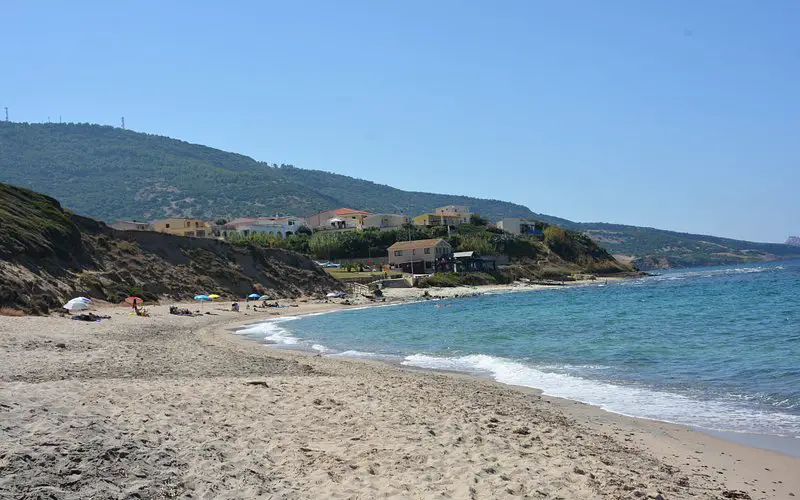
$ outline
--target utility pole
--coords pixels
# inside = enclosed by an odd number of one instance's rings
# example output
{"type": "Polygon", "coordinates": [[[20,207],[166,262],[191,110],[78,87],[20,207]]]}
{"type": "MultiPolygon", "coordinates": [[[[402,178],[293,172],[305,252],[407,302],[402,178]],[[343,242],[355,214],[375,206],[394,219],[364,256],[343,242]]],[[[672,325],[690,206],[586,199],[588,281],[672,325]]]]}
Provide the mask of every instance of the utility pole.
{"type": "Polygon", "coordinates": [[[125,127],[125,120],[124,116],[122,117],[121,118],[121,127],[124,131],[125,127]]]}

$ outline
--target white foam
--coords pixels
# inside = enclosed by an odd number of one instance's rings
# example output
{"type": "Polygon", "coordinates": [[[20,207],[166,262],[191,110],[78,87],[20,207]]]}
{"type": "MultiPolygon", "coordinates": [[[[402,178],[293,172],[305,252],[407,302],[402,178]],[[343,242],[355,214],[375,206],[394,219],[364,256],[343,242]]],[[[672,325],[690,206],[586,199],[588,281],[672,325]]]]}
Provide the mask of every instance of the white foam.
{"type": "Polygon", "coordinates": [[[387,357],[375,353],[358,351],[356,350],[349,350],[337,353],[330,354],[331,357],[346,357],[368,359],[384,359],[387,357]]]}
{"type": "Polygon", "coordinates": [[[240,335],[246,335],[255,336],[263,338],[266,343],[276,344],[293,345],[299,343],[299,339],[295,337],[287,330],[281,327],[279,323],[299,319],[299,317],[293,316],[287,316],[255,324],[234,332],[240,335]]]}
{"type": "Polygon", "coordinates": [[[319,344],[314,344],[311,346],[313,350],[324,353],[329,352],[329,349],[323,345],[319,344]]]}
{"type": "Polygon", "coordinates": [[[486,374],[503,383],[540,389],[544,394],[583,402],[620,414],[662,421],[696,426],[714,430],[741,432],[752,432],[785,436],[800,437],[800,415],[772,412],[764,412],[723,401],[698,401],[683,395],[633,386],[622,386],[580,378],[572,375],[546,372],[516,361],[481,354],[450,358],[415,354],[405,358],[402,364],[424,368],[458,371],[476,374],[486,374]]]}
{"type": "Polygon", "coordinates": [[[691,277],[701,277],[706,278],[716,276],[720,276],[736,274],[742,274],[768,272],[782,270],[783,266],[756,266],[754,267],[744,267],[717,269],[707,269],[695,271],[679,271],[669,272],[649,278],[645,278],[645,280],[662,281],[669,281],[682,280],[691,277]]]}

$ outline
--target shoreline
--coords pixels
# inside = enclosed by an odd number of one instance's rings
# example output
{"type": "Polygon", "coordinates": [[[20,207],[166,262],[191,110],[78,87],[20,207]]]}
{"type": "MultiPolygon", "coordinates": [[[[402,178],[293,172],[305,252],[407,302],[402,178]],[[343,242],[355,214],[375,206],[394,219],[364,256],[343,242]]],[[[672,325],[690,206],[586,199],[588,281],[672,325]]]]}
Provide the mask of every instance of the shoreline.
{"type": "MultiPolygon", "coordinates": [[[[277,356],[323,359],[336,363],[350,363],[426,376],[441,376],[497,386],[511,393],[534,396],[562,411],[575,420],[598,432],[605,432],[611,429],[615,436],[623,436],[625,443],[635,443],[648,449],[661,459],[671,459],[685,467],[695,465],[701,469],[714,471],[726,480],[726,487],[749,494],[753,498],[782,498],[800,496],[800,480],[795,471],[800,469],[800,456],[734,439],[730,436],[733,432],[708,430],[688,425],[622,414],[587,403],[545,394],[541,389],[498,382],[489,375],[481,375],[449,370],[417,367],[378,359],[353,357],[330,357],[307,350],[295,349],[290,345],[281,346],[257,341],[244,335],[231,335],[232,341],[254,344],[277,356]],[[762,472],[771,473],[780,479],[760,476],[762,472]],[[774,489],[777,484],[784,487],[783,493],[774,489]],[[767,484],[769,489],[759,490],[767,484]]],[[[747,434],[752,436],[782,439],[793,439],[767,435],[747,434]]],[[[693,472],[695,476],[714,477],[704,472],[693,472]]],[[[348,307],[329,311],[331,312],[346,311],[348,307]]],[[[749,498],[731,496],[726,498],[749,498]]]]}
{"type": "MultiPolygon", "coordinates": [[[[510,384],[495,380],[490,373],[475,373],[437,368],[429,368],[403,364],[401,361],[377,354],[373,356],[346,356],[346,352],[360,352],[354,346],[354,351],[334,352],[324,352],[302,345],[271,342],[264,339],[259,340],[255,335],[237,334],[247,340],[276,351],[294,352],[311,355],[358,361],[378,362],[388,366],[421,372],[453,374],[487,380],[512,388],[535,392],[543,397],[550,398],[568,403],[578,403],[615,416],[679,427],[727,442],[760,450],[777,453],[787,457],[800,458],[800,439],[787,436],[706,428],[695,425],[627,414],[584,401],[546,394],[542,388],[510,384]]],[[[358,307],[354,306],[333,307],[322,314],[363,309],[369,307],[381,307],[403,305],[427,300],[432,301],[438,300],[470,298],[486,294],[528,292],[547,290],[549,286],[521,287],[513,287],[509,289],[507,285],[468,287],[454,287],[450,295],[426,299],[418,297],[411,299],[405,297],[399,301],[384,304],[377,304],[358,307]],[[471,291],[475,293],[464,293],[471,291]]],[[[299,317],[320,314],[320,311],[293,315],[299,317]]],[[[593,284],[589,282],[569,286],[585,286],[593,284]]],[[[247,324],[253,326],[269,319],[247,324]]],[[[232,333],[242,329],[228,328],[232,333]]],[[[437,293],[443,289],[436,289],[437,293]]]]}
{"type": "Polygon", "coordinates": [[[478,498],[512,497],[615,498],[787,498],[800,494],[800,459],[725,441],[682,426],[626,417],[575,401],[544,396],[532,389],[505,385],[487,378],[386,364],[378,361],[329,357],[275,348],[231,333],[231,329],[281,316],[349,309],[347,305],[299,303],[300,307],[280,309],[276,315],[236,313],[206,306],[211,315],[188,317],[169,316],[166,305],[151,307],[151,318],[139,318],[118,307],[99,308],[113,319],[93,324],[54,317],[0,318],[0,413],[5,421],[0,436],[9,447],[0,460],[0,496],[51,495],[58,498],[136,494],[146,497],[191,493],[202,498],[222,495],[333,498],[375,496],[478,498]]]}

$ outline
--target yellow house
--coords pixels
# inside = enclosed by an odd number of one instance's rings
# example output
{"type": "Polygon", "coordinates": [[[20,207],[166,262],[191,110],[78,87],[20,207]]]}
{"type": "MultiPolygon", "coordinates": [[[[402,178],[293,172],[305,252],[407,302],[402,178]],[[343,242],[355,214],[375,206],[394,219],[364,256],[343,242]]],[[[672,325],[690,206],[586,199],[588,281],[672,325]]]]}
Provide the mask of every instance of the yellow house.
{"type": "Polygon", "coordinates": [[[189,218],[169,218],[167,219],[156,220],[151,223],[152,229],[157,232],[167,233],[180,236],[197,237],[206,237],[209,233],[209,226],[204,220],[189,218]]]}
{"type": "Polygon", "coordinates": [[[458,215],[451,215],[426,213],[413,218],[413,224],[419,226],[456,226],[462,223],[462,216],[458,215]]]}

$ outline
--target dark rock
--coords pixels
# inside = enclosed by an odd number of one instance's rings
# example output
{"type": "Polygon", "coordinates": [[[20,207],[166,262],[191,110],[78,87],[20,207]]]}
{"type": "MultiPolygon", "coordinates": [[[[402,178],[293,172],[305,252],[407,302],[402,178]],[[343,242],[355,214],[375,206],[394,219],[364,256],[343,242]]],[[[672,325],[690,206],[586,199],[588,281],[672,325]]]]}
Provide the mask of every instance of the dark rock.
{"type": "Polygon", "coordinates": [[[722,493],[723,498],[738,500],[751,500],[751,496],[747,493],[743,491],[739,490],[727,490],[722,493]]]}

